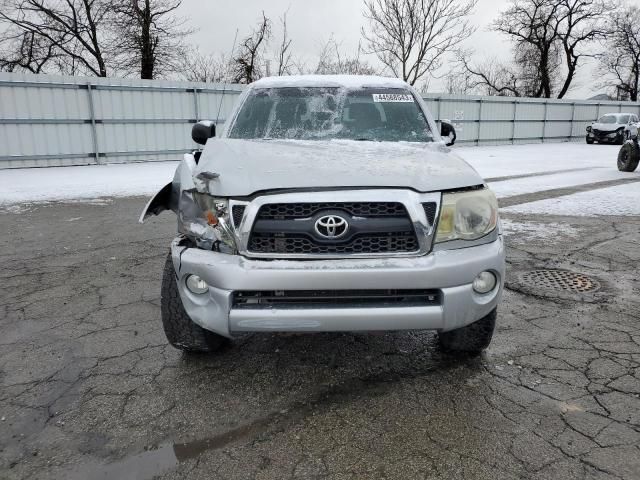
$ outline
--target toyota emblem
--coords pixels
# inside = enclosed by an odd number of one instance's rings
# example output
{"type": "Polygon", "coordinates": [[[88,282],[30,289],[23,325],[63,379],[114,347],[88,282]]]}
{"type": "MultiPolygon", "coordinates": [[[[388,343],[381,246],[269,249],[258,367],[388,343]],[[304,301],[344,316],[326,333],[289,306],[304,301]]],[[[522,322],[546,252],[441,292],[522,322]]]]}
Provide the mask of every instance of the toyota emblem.
{"type": "Polygon", "coordinates": [[[326,215],[318,218],[315,224],[315,230],[321,237],[328,238],[339,238],[343,236],[347,233],[349,225],[346,219],[337,215],[326,215]]]}

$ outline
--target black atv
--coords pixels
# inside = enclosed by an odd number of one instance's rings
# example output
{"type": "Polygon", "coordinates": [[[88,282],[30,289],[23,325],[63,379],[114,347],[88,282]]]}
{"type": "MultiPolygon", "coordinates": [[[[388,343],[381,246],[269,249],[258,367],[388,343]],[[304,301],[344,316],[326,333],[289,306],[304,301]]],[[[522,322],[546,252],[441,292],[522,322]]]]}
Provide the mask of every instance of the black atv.
{"type": "Polygon", "coordinates": [[[622,146],[619,152],[617,162],[618,170],[625,172],[634,172],[638,166],[640,159],[640,146],[638,142],[638,127],[634,125],[631,128],[629,138],[622,146]]]}

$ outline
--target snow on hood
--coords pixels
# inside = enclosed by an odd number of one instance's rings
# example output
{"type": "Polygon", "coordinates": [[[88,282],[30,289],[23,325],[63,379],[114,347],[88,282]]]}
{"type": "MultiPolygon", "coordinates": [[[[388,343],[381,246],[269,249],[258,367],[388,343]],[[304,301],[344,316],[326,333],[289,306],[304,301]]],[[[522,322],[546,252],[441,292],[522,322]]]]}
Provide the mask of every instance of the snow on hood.
{"type": "Polygon", "coordinates": [[[408,188],[421,192],[437,191],[478,185],[485,183],[477,172],[463,160],[439,143],[362,142],[347,140],[313,141],[273,140],[245,140],[220,138],[209,141],[194,172],[194,177],[203,172],[217,173],[219,177],[209,183],[210,193],[224,197],[247,196],[264,190],[285,189],[354,187],[385,187],[408,188]]]}

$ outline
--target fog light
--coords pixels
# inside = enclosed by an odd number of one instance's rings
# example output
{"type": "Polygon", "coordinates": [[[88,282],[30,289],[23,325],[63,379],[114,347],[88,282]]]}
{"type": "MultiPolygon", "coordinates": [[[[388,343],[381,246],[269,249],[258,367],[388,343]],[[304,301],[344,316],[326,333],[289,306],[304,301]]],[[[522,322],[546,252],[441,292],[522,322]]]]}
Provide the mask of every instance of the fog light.
{"type": "Polygon", "coordinates": [[[190,291],[195,294],[203,294],[208,292],[208,285],[206,282],[196,275],[189,275],[186,280],[186,285],[189,290],[190,291]]]}
{"type": "Polygon", "coordinates": [[[485,294],[491,292],[495,287],[497,283],[497,279],[494,273],[488,271],[484,271],[477,276],[473,283],[473,287],[474,291],[480,294],[485,294]]]}

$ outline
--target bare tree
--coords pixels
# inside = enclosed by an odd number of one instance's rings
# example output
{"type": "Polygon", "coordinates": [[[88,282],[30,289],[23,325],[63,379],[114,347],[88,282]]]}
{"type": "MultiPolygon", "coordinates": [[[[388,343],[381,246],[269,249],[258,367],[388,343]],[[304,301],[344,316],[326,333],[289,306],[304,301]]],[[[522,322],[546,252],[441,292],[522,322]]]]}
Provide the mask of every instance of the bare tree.
{"type": "Polygon", "coordinates": [[[583,58],[594,56],[590,51],[594,41],[606,38],[605,24],[607,15],[612,11],[612,4],[601,0],[559,0],[558,16],[556,20],[558,27],[558,36],[563,49],[566,70],[565,79],[557,96],[562,99],[568,92],[575,78],[576,73],[583,58]]]}
{"type": "Polygon", "coordinates": [[[640,92],[640,8],[626,4],[624,8],[615,13],[610,20],[608,27],[609,32],[604,43],[604,51],[598,58],[600,66],[599,71],[605,78],[601,85],[612,89],[613,96],[620,100],[638,101],[640,92]]]}
{"type": "Polygon", "coordinates": [[[558,44],[558,29],[557,16],[560,6],[558,0],[511,0],[511,5],[494,23],[494,29],[509,36],[514,42],[514,49],[516,56],[516,64],[521,64],[527,69],[531,68],[536,73],[538,86],[532,96],[550,98],[554,88],[555,71],[560,62],[558,44]],[[518,59],[519,54],[524,56],[518,59]]]}
{"type": "Polygon", "coordinates": [[[377,73],[376,69],[362,58],[363,51],[359,44],[356,54],[352,56],[346,56],[341,52],[342,48],[341,44],[332,36],[322,47],[319,55],[318,62],[312,73],[325,75],[330,74],[372,75],[377,73]]]}
{"type": "Polygon", "coordinates": [[[444,76],[445,86],[445,93],[453,95],[467,95],[473,93],[475,85],[472,77],[466,69],[462,68],[457,68],[453,65],[444,76]]]}
{"type": "Polygon", "coordinates": [[[184,27],[185,21],[176,16],[176,10],[182,5],[182,0],[129,0],[122,2],[113,0],[113,9],[115,13],[113,23],[114,32],[117,39],[115,46],[117,54],[117,67],[123,74],[136,75],[143,79],[151,79],[158,78],[168,73],[179,71],[186,54],[184,38],[192,32],[184,27]]]}
{"type": "Polygon", "coordinates": [[[234,81],[237,83],[251,83],[262,76],[264,69],[263,50],[271,35],[271,22],[262,11],[262,18],[257,26],[240,44],[239,51],[234,59],[234,81]]]}
{"type": "Polygon", "coordinates": [[[24,32],[13,29],[14,33],[5,32],[3,39],[0,41],[0,45],[5,53],[0,58],[0,70],[11,71],[22,70],[34,73],[42,73],[47,66],[52,65],[57,57],[54,45],[41,37],[29,32],[24,32]]]}
{"type": "MultiPolygon", "coordinates": [[[[516,51],[512,62],[504,62],[491,57],[483,61],[472,64],[470,60],[471,52],[458,52],[458,59],[462,66],[469,76],[467,83],[471,89],[478,90],[487,95],[526,97],[540,97],[542,92],[541,85],[542,77],[539,67],[539,55],[537,50],[530,45],[524,44],[516,51]]],[[[560,65],[559,57],[554,55],[554,62],[549,65],[549,71],[554,72],[553,78],[560,65]]]]}
{"type": "Polygon", "coordinates": [[[279,46],[277,57],[277,76],[290,75],[292,72],[294,64],[293,62],[291,48],[292,41],[288,34],[287,19],[287,13],[286,11],[280,19],[282,30],[282,39],[279,46]]]}
{"type": "Polygon", "coordinates": [[[522,97],[527,89],[524,75],[519,72],[513,66],[509,66],[494,59],[489,59],[480,64],[476,65],[471,65],[468,53],[461,53],[459,57],[460,61],[466,72],[470,75],[468,79],[468,84],[471,89],[476,89],[483,93],[488,95],[509,96],[522,97]]]}
{"type": "Polygon", "coordinates": [[[197,49],[195,49],[187,55],[181,69],[183,78],[188,81],[212,83],[229,83],[233,81],[233,66],[230,60],[223,54],[212,54],[204,55],[197,49]]]}
{"type": "Polygon", "coordinates": [[[13,68],[22,68],[27,70],[42,69],[52,58],[56,58],[60,67],[75,72],[87,73],[103,77],[107,76],[109,37],[107,28],[112,14],[112,8],[107,0],[3,0],[0,4],[0,26],[5,26],[4,34],[0,35],[0,45],[4,51],[10,44],[13,48],[13,59],[26,53],[32,57],[13,62],[13,68]]]}
{"type": "Polygon", "coordinates": [[[493,24],[493,29],[506,35],[513,44],[513,58],[511,63],[499,64],[492,60],[482,65],[472,65],[469,61],[463,62],[467,70],[475,77],[478,84],[486,87],[495,94],[502,94],[551,98],[554,94],[561,99],[569,92],[581,63],[585,57],[592,56],[593,42],[605,36],[604,24],[605,18],[611,7],[607,0],[511,0],[511,4],[493,24]]]}
{"type": "Polygon", "coordinates": [[[368,29],[363,28],[362,34],[367,42],[368,51],[375,54],[382,63],[395,75],[413,85],[428,73],[432,73],[440,67],[443,57],[452,51],[475,30],[469,22],[468,18],[478,0],[365,0],[364,16],[368,21],[368,29]]]}

